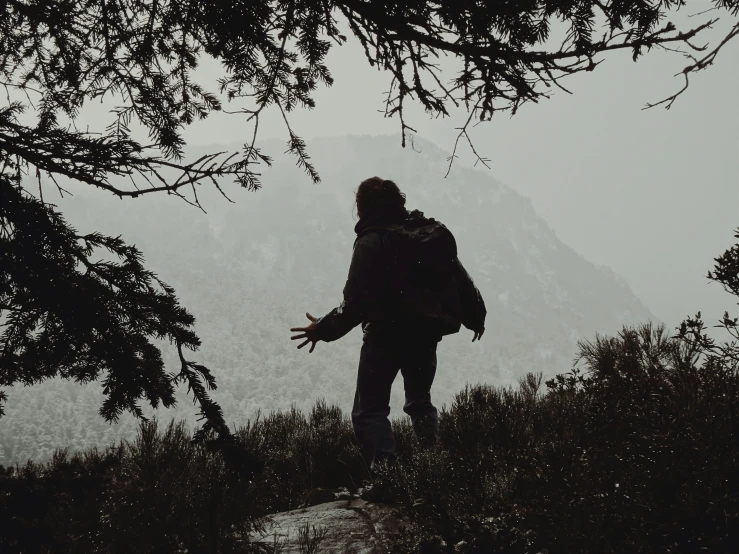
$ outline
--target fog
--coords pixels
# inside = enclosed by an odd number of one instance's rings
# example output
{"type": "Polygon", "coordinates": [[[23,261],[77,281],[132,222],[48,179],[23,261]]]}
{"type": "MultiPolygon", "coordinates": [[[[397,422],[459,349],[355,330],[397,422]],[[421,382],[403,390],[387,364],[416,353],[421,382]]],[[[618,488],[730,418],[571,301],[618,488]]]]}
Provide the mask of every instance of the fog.
{"type": "MultiPolygon", "coordinates": [[[[446,338],[440,352],[436,397],[445,402],[467,382],[510,383],[526,371],[567,372],[578,340],[651,318],[672,327],[700,309],[710,324],[726,310],[738,310],[724,290],[705,279],[714,259],[733,243],[732,230],[739,226],[739,43],[728,44],[712,67],[692,77],[690,86],[670,110],[642,108],[679,90],[685,60],[673,52],[651,52],[634,64],[628,52],[613,53],[592,73],[578,74],[565,82],[572,95],[556,89],[551,99],[524,106],[513,118],[502,112],[469,132],[489,168],[479,163],[463,143],[448,178],[446,160],[467,114],[453,109],[448,119],[430,119],[417,107],[408,107],[405,120],[418,131],[417,148],[401,151],[400,122],[383,117],[383,100],[390,77],[368,66],[361,48],[350,38],[348,45],[333,48],[327,61],[335,80],[334,87],[316,90],[316,110],[298,110],[289,115],[292,128],[305,140],[323,181],[315,185],[283,153],[288,134],[279,114],[268,111],[260,123],[257,145],[277,158],[275,168],[262,170],[263,189],[254,193],[225,186],[233,205],[217,194],[205,195],[207,215],[171,196],[118,200],[106,192],[70,186],[76,197],[58,200],[53,186],[46,194],[81,231],[99,230],[141,246],[149,266],[175,287],[184,305],[193,311],[204,346],[196,358],[211,367],[220,385],[215,396],[230,423],[242,426],[256,411],[310,406],[320,395],[347,408],[352,399],[359,339],[357,331],[340,344],[323,345],[309,358],[290,343],[287,327],[301,323],[306,309],[319,316],[339,303],[353,242],[351,194],[361,180],[374,174],[394,180],[408,193],[409,207],[421,207],[451,226],[458,238],[465,263],[486,297],[491,313],[485,345],[470,351],[469,336],[446,338]]],[[[100,445],[133,432],[132,417],[111,428],[96,415],[102,398],[98,387],[54,382],[27,389],[10,390],[7,413],[0,428],[0,463],[49,455],[55,447],[100,445]]],[[[191,126],[184,134],[190,148],[208,152],[225,145],[237,148],[251,139],[253,128],[243,115],[216,114],[191,126]]],[[[75,123],[99,131],[115,101],[86,106],[75,123]]],[[[222,70],[214,61],[204,59],[198,73],[213,90],[222,70]]],[[[179,408],[161,417],[191,417],[194,410],[182,394],[179,408]]],[[[396,385],[393,410],[402,402],[396,385]]]]}
{"type": "MultiPolygon", "coordinates": [[[[607,266],[626,278],[633,290],[656,316],[671,326],[700,309],[712,321],[731,308],[718,284],[709,284],[705,277],[715,258],[732,243],[732,231],[739,223],[739,103],[735,100],[739,84],[739,46],[735,41],[724,48],[711,68],[692,76],[690,86],[667,111],[660,106],[643,111],[645,103],[658,101],[678,91],[684,81],[676,74],[688,63],[679,53],[651,51],[634,63],[629,51],[609,53],[593,73],[580,73],[563,81],[572,95],[556,89],[551,99],[524,106],[514,118],[503,112],[470,132],[475,145],[490,167],[476,166],[531,199],[536,212],[548,222],[561,240],[596,264],[607,266]]],[[[334,86],[317,88],[315,110],[297,110],[288,116],[295,133],[306,139],[309,153],[311,137],[400,133],[400,121],[383,117],[384,99],[391,77],[369,66],[358,43],[347,33],[349,40],[344,46],[331,48],[327,62],[335,81],[334,86]]],[[[240,143],[250,140],[254,128],[241,115],[216,114],[191,126],[184,135],[190,145],[240,143]]],[[[418,106],[408,106],[405,119],[424,138],[451,152],[460,126],[468,118],[464,110],[451,108],[449,119],[429,119],[418,106]]],[[[278,111],[268,111],[260,121],[259,139],[287,139],[287,131],[278,111]]],[[[222,69],[213,60],[203,59],[198,72],[214,90],[222,69]]],[[[88,106],[77,123],[94,125],[106,113],[103,105],[88,106]]],[[[457,164],[472,165],[476,162],[469,148],[461,144],[457,164]]],[[[672,21],[690,26],[692,11],[683,10],[672,21]]],[[[725,26],[707,30],[706,38],[722,37],[725,26]]],[[[235,195],[238,202],[249,202],[248,194],[235,195]]],[[[269,170],[263,174],[264,185],[271,186],[269,170]]],[[[345,185],[353,189],[366,174],[345,185]]],[[[452,68],[451,62],[441,61],[442,67],[452,68]]],[[[390,179],[379,167],[374,172],[390,179]]],[[[312,186],[306,175],[305,186],[312,186]]]]}

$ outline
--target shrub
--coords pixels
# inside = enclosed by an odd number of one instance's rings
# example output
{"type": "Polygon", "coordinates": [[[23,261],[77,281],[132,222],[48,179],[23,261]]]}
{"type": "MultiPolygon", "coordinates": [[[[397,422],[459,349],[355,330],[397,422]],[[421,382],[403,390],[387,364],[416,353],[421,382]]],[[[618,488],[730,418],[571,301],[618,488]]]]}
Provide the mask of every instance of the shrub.
{"type": "Polygon", "coordinates": [[[440,551],[447,552],[730,552],[739,542],[739,471],[736,434],[729,414],[738,401],[739,377],[735,365],[697,356],[696,349],[675,338],[668,337],[663,328],[644,325],[636,329],[625,328],[619,336],[580,343],[580,359],[585,365],[546,383],[548,392],[539,393],[541,378],[529,374],[516,390],[479,386],[465,389],[441,418],[441,443],[435,452],[410,452],[395,477],[402,488],[413,525],[396,549],[403,552],[440,551]]]}
{"type": "Polygon", "coordinates": [[[171,423],[163,430],[155,421],[141,424],[136,439],[101,452],[94,449],[70,457],[66,451],[58,451],[49,463],[0,468],[0,552],[68,553],[74,552],[137,553],[183,552],[211,553],[244,552],[261,546],[247,544],[248,533],[261,528],[265,514],[299,507],[316,487],[355,487],[366,475],[349,421],[338,408],[318,402],[307,417],[296,409],[259,418],[237,432],[229,456],[237,455],[243,463],[237,472],[220,451],[209,448],[206,443],[195,443],[183,422],[171,423]]]}

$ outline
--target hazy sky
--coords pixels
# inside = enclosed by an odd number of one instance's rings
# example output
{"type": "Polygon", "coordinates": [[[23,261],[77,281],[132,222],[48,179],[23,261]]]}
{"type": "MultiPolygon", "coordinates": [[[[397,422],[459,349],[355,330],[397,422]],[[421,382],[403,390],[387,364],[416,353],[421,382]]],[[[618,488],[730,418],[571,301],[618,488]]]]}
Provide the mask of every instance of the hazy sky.
{"type": "MultiPolygon", "coordinates": [[[[550,224],[560,238],[591,261],[608,266],[623,275],[651,311],[672,326],[684,316],[700,309],[714,321],[725,309],[738,311],[718,285],[706,283],[705,275],[716,257],[732,244],[732,231],[739,223],[739,43],[736,39],[722,51],[713,67],[692,77],[691,86],[668,112],[659,107],[643,112],[641,108],[678,90],[683,81],[674,75],[686,65],[678,54],[655,51],[633,64],[628,52],[612,53],[593,73],[574,76],[565,83],[574,95],[557,90],[551,100],[526,106],[513,118],[503,115],[473,129],[472,136],[478,151],[490,160],[490,174],[532,199],[535,208],[550,224]]],[[[383,95],[389,84],[389,76],[370,67],[355,40],[332,50],[327,61],[336,82],[333,87],[316,91],[317,109],[292,113],[291,124],[301,137],[353,134],[388,134],[400,132],[398,120],[382,118],[383,95]]],[[[247,140],[252,130],[241,117],[223,115],[195,124],[185,135],[193,145],[247,140]]],[[[421,110],[409,110],[408,121],[425,138],[450,151],[465,114],[459,110],[445,120],[428,118],[421,110]]],[[[273,111],[260,123],[261,137],[288,138],[284,126],[273,111]]],[[[220,68],[213,63],[203,63],[201,75],[220,77],[220,68]]],[[[461,148],[461,163],[473,162],[469,149],[461,148]]],[[[689,2],[696,12],[709,6],[709,2],[689,2]]],[[[673,21],[685,22],[689,11],[673,21]]],[[[270,186],[268,170],[262,180],[270,186]]]]}

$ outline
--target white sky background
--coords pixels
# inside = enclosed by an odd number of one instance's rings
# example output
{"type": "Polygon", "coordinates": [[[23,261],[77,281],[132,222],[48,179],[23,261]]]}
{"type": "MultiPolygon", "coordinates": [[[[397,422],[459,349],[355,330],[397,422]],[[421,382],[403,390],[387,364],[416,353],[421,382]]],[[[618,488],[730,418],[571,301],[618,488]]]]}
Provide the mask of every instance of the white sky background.
{"type": "MultiPolygon", "coordinates": [[[[692,77],[690,87],[667,112],[661,106],[642,112],[644,105],[670,95],[682,87],[682,78],[673,76],[687,64],[681,55],[655,50],[633,64],[629,51],[610,53],[595,71],[568,78],[565,82],[573,96],[556,89],[552,99],[524,106],[513,119],[504,113],[470,132],[480,154],[490,160],[488,173],[532,199],[535,208],[563,240],[594,263],[609,266],[625,277],[635,292],[656,316],[673,327],[685,316],[701,309],[711,323],[727,308],[736,315],[737,307],[718,284],[708,284],[705,275],[715,258],[733,243],[732,231],[739,223],[739,39],[723,48],[713,67],[692,77]]],[[[358,42],[350,37],[347,45],[331,49],[327,63],[335,80],[334,87],[316,90],[317,107],[314,111],[297,110],[289,117],[294,130],[306,140],[310,152],[310,137],[353,134],[388,134],[400,132],[399,120],[382,118],[383,98],[391,77],[370,67],[358,42]]],[[[242,116],[218,115],[193,125],[184,135],[190,144],[246,142],[253,131],[242,116]]],[[[460,109],[446,119],[430,119],[419,109],[407,109],[406,121],[422,136],[451,151],[459,127],[467,117],[460,109]]],[[[284,125],[274,110],[260,121],[260,138],[276,137],[288,140],[284,125]]],[[[689,20],[687,15],[709,7],[709,2],[690,1],[688,11],[672,19],[678,24],[696,25],[709,15],[689,20]]],[[[198,71],[212,91],[216,89],[215,78],[222,75],[220,66],[208,59],[198,71]]],[[[101,106],[93,106],[77,123],[100,129],[101,106]]],[[[458,163],[474,163],[470,150],[463,145],[458,163]]],[[[704,35],[719,39],[726,25],[704,35]]],[[[248,202],[248,195],[235,195],[234,200],[248,202]]],[[[268,169],[263,176],[264,186],[270,186],[268,169]]],[[[306,174],[305,186],[312,186],[306,174]]]]}

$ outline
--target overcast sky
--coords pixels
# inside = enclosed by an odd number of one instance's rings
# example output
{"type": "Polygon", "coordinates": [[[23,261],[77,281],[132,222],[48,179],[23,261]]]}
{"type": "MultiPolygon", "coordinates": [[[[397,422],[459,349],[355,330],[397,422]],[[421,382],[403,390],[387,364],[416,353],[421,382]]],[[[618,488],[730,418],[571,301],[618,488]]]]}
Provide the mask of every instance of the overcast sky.
{"type": "MultiPolygon", "coordinates": [[[[612,268],[624,277],[649,309],[672,327],[685,315],[701,310],[714,321],[726,308],[736,314],[737,308],[717,284],[708,284],[705,275],[713,260],[733,243],[732,231],[739,223],[739,39],[722,50],[713,67],[693,77],[691,85],[668,112],[660,107],[642,111],[643,106],[679,90],[683,80],[673,76],[686,65],[678,54],[655,51],[633,64],[628,52],[610,54],[594,72],[573,77],[566,82],[573,96],[557,90],[552,99],[526,106],[513,118],[504,115],[474,129],[471,136],[482,155],[490,159],[488,173],[532,199],[536,211],[546,219],[561,239],[590,260],[612,268]]],[[[294,112],[290,121],[301,137],[354,134],[388,134],[400,132],[398,120],[382,118],[383,95],[389,84],[389,76],[369,67],[356,40],[332,49],[327,62],[336,81],[333,87],[316,91],[317,109],[294,112]]],[[[192,144],[202,144],[246,141],[252,130],[239,116],[218,116],[194,125],[185,135],[192,144]]],[[[410,111],[408,121],[422,136],[449,150],[466,115],[460,110],[445,120],[428,118],[420,110],[410,111]]],[[[286,130],[274,112],[260,123],[260,137],[287,138],[286,130]]],[[[222,74],[217,64],[205,62],[200,73],[215,78],[222,74]]],[[[474,162],[468,149],[462,149],[460,163],[474,162]]],[[[689,2],[695,12],[708,2],[689,2]]],[[[270,186],[268,171],[262,181],[270,186]]],[[[686,13],[674,21],[687,21],[686,13]]],[[[726,27],[715,30],[714,38],[726,27]]]]}

